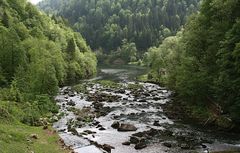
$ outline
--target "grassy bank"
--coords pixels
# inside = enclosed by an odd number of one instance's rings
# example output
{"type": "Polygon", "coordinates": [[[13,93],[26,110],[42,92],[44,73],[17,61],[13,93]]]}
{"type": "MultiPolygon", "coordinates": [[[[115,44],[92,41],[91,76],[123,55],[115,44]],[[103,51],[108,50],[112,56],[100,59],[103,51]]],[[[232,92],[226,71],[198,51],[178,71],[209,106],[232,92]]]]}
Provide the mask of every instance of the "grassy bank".
{"type": "Polygon", "coordinates": [[[43,130],[42,127],[33,127],[25,125],[20,123],[15,123],[11,122],[9,123],[0,123],[0,153],[52,153],[67,153],[68,151],[61,148],[58,135],[52,130],[43,130]],[[31,137],[31,135],[36,135],[37,139],[31,137]]]}
{"type": "Polygon", "coordinates": [[[54,133],[54,130],[50,128],[44,130],[41,126],[39,127],[31,126],[21,123],[20,120],[21,116],[23,112],[21,107],[18,105],[12,102],[0,101],[0,153],[56,153],[65,153],[69,152],[69,150],[65,150],[61,147],[64,145],[59,142],[59,137],[55,131],[54,133]],[[5,108],[11,104],[11,109],[7,109],[5,108]]]}

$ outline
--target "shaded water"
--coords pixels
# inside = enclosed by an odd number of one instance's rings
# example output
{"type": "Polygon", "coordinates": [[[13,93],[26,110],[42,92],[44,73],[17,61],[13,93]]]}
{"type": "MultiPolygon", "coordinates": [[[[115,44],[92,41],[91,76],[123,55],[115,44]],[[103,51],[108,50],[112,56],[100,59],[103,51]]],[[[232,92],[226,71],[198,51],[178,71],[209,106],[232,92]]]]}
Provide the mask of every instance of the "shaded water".
{"type": "Polygon", "coordinates": [[[71,96],[63,92],[68,88],[66,87],[62,88],[56,100],[61,107],[61,112],[65,114],[59,121],[54,124],[54,128],[58,130],[59,134],[66,144],[72,147],[77,153],[101,153],[105,151],[96,147],[89,142],[96,142],[101,145],[106,144],[113,146],[116,149],[112,149],[112,153],[142,153],[183,152],[195,152],[218,151],[231,150],[240,151],[239,145],[240,143],[237,135],[232,136],[232,135],[225,133],[217,134],[219,133],[212,134],[214,131],[209,131],[176,121],[172,121],[166,116],[161,107],[164,104],[170,101],[171,92],[157,85],[148,83],[139,83],[142,87],[142,91],[138,91],[137,95],[132,91],[130,89],[124,88],[132,84],[136,84],[136,82],[131,82],[138,76],[145,73],[145,69],[140,67],[132,66],[124,66],[120,67],[102,67],[100,72],[96,78],[86,81],[89,93],[93,95],[100,93],[113,96],[118,96],[120,100],[108,102],[106,101],[101,102],[105,108],[109,108],[108,113],[105,115],[95,118],[93,122],[99,122],[101,126],[105,128],[105,130],[101,130],[94,124],[90,123],[81,127],[76,127],[77,132],[80,133],[89,130],[95,133],[78,136],[72,134],[68,129],[67,123],[71,120],[77,121],[77,116],[68,108],[73,107],[66,104],[70,101],[75,103],[75,108],[80,109],[87,107],[94,111],[94,106],[93,101],[88,100],[88,94],[78,93],[71,96]],[[146,140],[147,147],[140,150],[134,149],[134,143],[129,146],[122,145],[123,142],[129,141],[130,136],[135,133],[151,130],[154,129],[161,131],[167,131],[171,130],[173,134],[167,136],[159,135],[158,132],[154,135],[146,140]],[[90,83],[94,80],[98,80],[98,79],[119,81],[125,91],[120,93],[119,94],[118,89],[109,89],[96,83],[90,83]],[[120,132],[110,126],[114,121],[118,121],[121,123],[129,123],[134,125],[137,127],[137,131],[129,132],[120,132]],[[182,144],[175,139],[180,137],[181,138],[188,138],[193,142],[199,142],[192,148],[184,149],[180,148],[182,144]],[[166,147],[163,143],[170,142],[171,144],[171,148],[166,147]],[[154,125],[154,121],[159,124],[154,125]]]}

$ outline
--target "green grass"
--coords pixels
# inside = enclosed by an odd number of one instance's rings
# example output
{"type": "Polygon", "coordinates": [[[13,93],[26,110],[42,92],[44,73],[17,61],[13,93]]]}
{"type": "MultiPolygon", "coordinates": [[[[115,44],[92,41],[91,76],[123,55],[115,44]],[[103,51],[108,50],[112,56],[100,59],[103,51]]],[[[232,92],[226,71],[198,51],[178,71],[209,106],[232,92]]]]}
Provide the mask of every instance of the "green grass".
{"type": "Polygon", "coordinates": [[[141,75],[137,77],[137,80],[142,82],[146,82],[150,80],[148,80],[148,75],[146,73],[145,75],[141,75]]]}
{"type": "Polygon", "coordinates": [[[62,149],[58,143],[59,138],[58,135],[51,130],[43,130],[42,127],[32,127],[19,123],[6,123],[4,124],[0,123],[0,153],[27,153],[32,151],[36,153],[67,153],[67,151],[62,149]],[[38,139],[31,139],[30,136],[32,134],[36,134],[38,135],[38,139]],[[30,142],[28,140],[29,138],[30,142]]]}
{"type": "Polygon", "coordinates": [[[0,153],[31,153],[32,151],[35,153],[67,153],[67,151],[62,149],[59,143],[58,144],[59,136],[51,129],[47,130],[43,130],[43,128],[41,127],[37,127],[26,125],[20,122],[22,120],[24,113],[21,106],[17,103],[4,101],[0,101],[0,153]],[[38,135],[38,139],[31,139],[30,136],[32,134],[36,134],[38,135]]]}

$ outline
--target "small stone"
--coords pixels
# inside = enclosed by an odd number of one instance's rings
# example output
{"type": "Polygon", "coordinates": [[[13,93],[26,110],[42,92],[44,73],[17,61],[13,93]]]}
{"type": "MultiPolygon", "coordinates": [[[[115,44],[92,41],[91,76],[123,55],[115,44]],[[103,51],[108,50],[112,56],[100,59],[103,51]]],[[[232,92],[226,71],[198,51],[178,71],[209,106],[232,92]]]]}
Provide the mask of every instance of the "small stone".
{"type": "Polygon", "coordinates": [[[126,132],[129,131],[136,131],[137,129],[134,125],[130,124],[123,124],[123,123],[119,126],[118,131],[126,132]]]}
{"type": "Polygon", "coordinates": [[[101,131],[107,130],[103,127],[99,128],[100,132],[101,131]]]}
{"type": "Polygon", "coordinates": [[[154,121],[154,124],[152,125],[156,126],[160,126],[160,125],[159,121],[154,121]]]}
{"type": "Polygon", "coordinates": [[[78,135],[78,133],[76,129],[75,128],[71,128],[70,130],[69,128],[69,132],[72,132],[73,135],[78,135]]]}
{"type": "Polygon", "coordinates": [[[163,145],[169,148],[173,147],[171,146],[173,145],[169,142],[163,142],[163,145]]]}
{"type": "Polygon", "coordinates": [[[38,139],[39,138],[37,134],[32,134],[31,133],[30,138],[34,139],[38,139]]]}
{"type": "Polygon", "coordinates": [[[71,106],[75,106],[76,105],[75,102],[74,103],[71,99],[68,103],[67,101],[67,105],[71,106]]]}
{"type": "Polygon", "coordinates": [[[85,133],[90,134],[94,134],[97,133],[89,130],[86,130],[82,132],[84,132],[85,133]]]}
{"type": "Polygon", "coordinates": [[[108,152],[109,153],[111,153],[111,150],[114,149],[115,149],[115,148],[107,144],[104,144],[102,147],[102,149],[108,152]]]}
{"type": "Polygon", "coordinates": [[[122,145],[127,145],[128,147],[131,143],[128,141],[124,142],[123,141],[122,145]]]}
{"type": "Polygon", "coordinates": [[[137,150],[139,150],[147,147],[147,145],[145,143],[141,142],[137,144],[136,144],[134,148],[137,150]]]}

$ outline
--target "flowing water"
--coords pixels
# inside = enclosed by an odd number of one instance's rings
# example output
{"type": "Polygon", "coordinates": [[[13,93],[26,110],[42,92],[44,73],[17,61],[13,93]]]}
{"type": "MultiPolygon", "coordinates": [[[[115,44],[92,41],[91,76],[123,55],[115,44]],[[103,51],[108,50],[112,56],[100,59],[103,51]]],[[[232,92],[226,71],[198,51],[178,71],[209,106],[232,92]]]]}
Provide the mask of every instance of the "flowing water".
{"type": "Polygon", "coordinates": [[[87,80],[82,83],[87,87],[87,93],[77,93],[71,90],[70,87],[65,87],[60,90],[59,94],[56,98],[57,104],[61,107],[60,111],[61,117],[58,121],[54,123],[54,128],[58,131],[60,136],[68,146],[70,146],[78,153],[104,153],[102,145],[106,144],[115,148],[110,151],[113,153],[155,153],[174,152],[179,153],[192,152],[206,152],[230,150],[240,152],[240,139],[239,135],[234,135],[226,133],[215,133],[211,130],[207,130],[178,121],[171,120],[165,114],[161,106],[167,103],[171,100],[171,91],[157,85],[149,83],[142,83],[134,82],[135,78],[140,75],[145,73],[145,69],[140,67],[130,66],[122,66],[121,68],[113,67],[102,67],[100,72],[97,77],[90,80],[87,80]],[[134,125],[137,129],[137,131],[121,132],[111,127],[114,121],[121,123],[134,125]],[[79,118],[80,114],[76,115],[76,110],[85,110],[95,118],[84,123],[79,118]],[[111,80],[119,82],[119,87],[112,89],[95,82],[97,80],[111,80]],[[136,144],[132,143],[132,138],[130,145],[122,145],[123,142],[130,142],[130,137],[137,138],[140,143],[140,148],[135,149],[136,144]],[[70,130],[73,126],[75,130],[70,130]],[[140,89],[134,87],[141,87],[140,89]]]}

